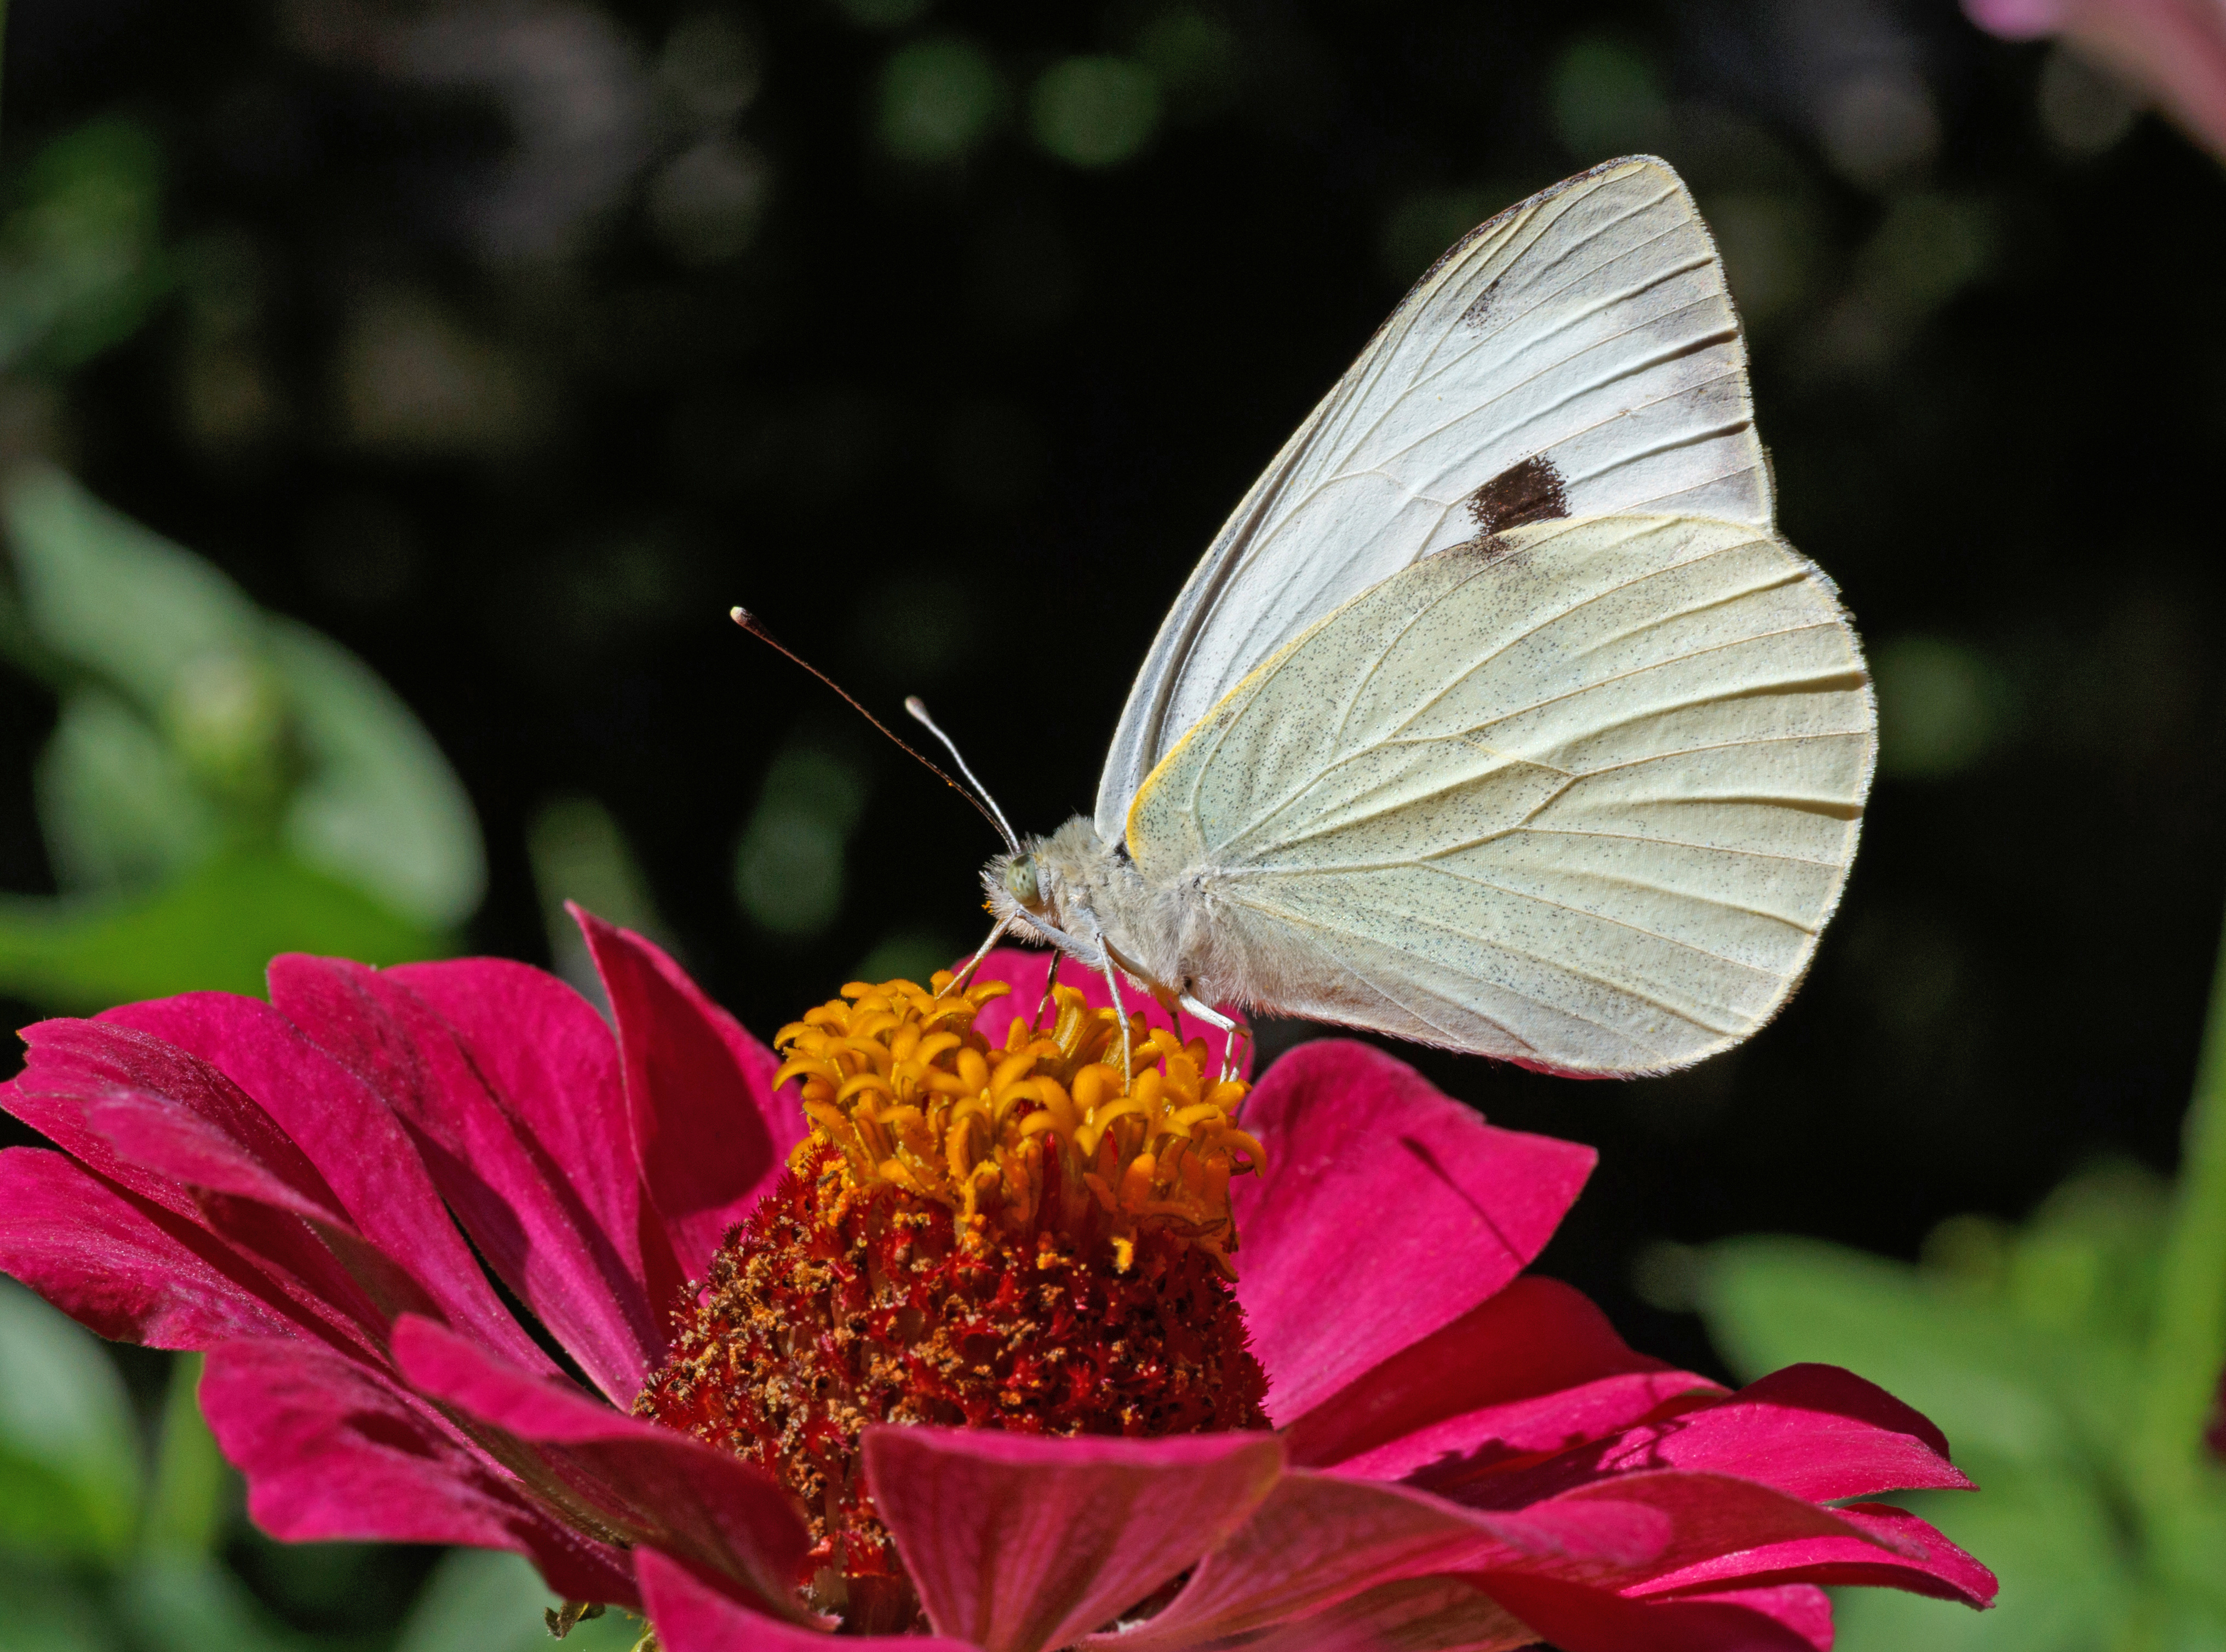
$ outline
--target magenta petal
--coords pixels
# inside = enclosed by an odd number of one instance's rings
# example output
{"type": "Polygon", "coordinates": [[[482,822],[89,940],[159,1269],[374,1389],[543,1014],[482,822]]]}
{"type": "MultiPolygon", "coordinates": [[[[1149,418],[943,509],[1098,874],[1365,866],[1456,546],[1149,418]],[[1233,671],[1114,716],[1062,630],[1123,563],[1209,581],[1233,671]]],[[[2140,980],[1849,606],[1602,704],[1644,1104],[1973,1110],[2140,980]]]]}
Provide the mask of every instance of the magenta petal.
{"type": "Polygon", "coordinates": [[[1405,1579],[1371,1589],[1314,1614],[1262,1630],[1242,1642],[1243,1652],[1509,1652],[1536,1643],[1537,1635],[1482,1591],[1460,1578],[1427,1577],[1405,1579]]]}
{"type": "Polygon", "coordinates": [[[510,1449],[501,1452],[504,1460],[541,1484],[538,1466],[557,1483],[544,1489],[584,1503],[631,1542],[652,1546],[719,1573],[776,1612],[798,1612],[792,1586],[811,1541],[786,1493],[758,1470],[684,1433],[643,1422],[587,1397],[569,1384],[509,1369],[464,1338],[425,1319],[404,1318],[396,1325],[393,1352],[403,1374],[416,1388],[525,1446],[525,1462],[510,1449]]]}
{"type": "Polygon", "coordinates": [[[1898,1490],[1968,1489],[1970,1483],[1945,1457],[1946,1441],[1926,1419],[1873,1385],[1838,1368],[1807,1364],[1786,1369],[1717,1402],[1695,1407],[1509,1475],[1477,1479],[1453,1495],[1464,1502],[1495,1507],[1517,1507],[1575,1485],[1598,1483],[1636,1470],[1674,1468],[1739,1477],[1808,1501],[1832,1501],[1898,1490]]]}
{"type": "Polygon", "coordinates": [[[255,1165],[289,1193],[289,1206],[340,1213],[342,1202],[317,1168],[258,1102],[219,1070],[157,1036],[105,1020],[51,1020],[22,1030],[29,1050],[24,1071],[7,1085],[10,1109],[94,1170],[191,1219],[200,1214],[193,1198],[171,1179],[118,1160],[102,1134],[88,1127],[87,1109],[119,1094],[159,1098],[232,1144],[227,1153],[255,1165]]]}
{"type": "Polygon", "coordinates": [[[1971,1482],[1949,1461],[1947,1440],[1929,1420],[1875,1385],[1839,1367],[1803,1363],[1773,1373],[1713,1406],[1695,1409],[1657,1426],[1636,1430],[1601,1455],[1600,1467],[1612,1470],[1640,1465],[1703,1470],[1752,1479],[1811,1501],[1832,1501],[1895,1490],[1970,1488],[1971,1482]]]}
{"type": "Polygon", "coordinates": [[[284,1295],[300,1318],[321,1323],[349,1340],[376,1347],[396,1306],[429,1306],[427,1293],[351,1227],[321,1215],[342,1209],[340,1199],[318,1170],[259,1105],[221,1071],[157,1037],[99,1021],[59,1020],[26,1029],[30,1054],[24,1072],[0,1090],[8,1106],[101,1178],[182,1222],[201,1228],[284,1295]],[[190,1183],[187,1177],[204,1173],[247,1196],[190,1183]],[[120,1150],[104,1131],[119,1133],[128,1150],[120,1150]],[[303,1223],[304,1212],[320,1217],[316,1229],[303,1223]]]}
{"type": "Polygon", "coordinates": [[[1239,1179],[1231,1187],[1240,1238],[1238,1293],[1256,1351],[1269,1376],[1269,1411],[1279,1423],[1295,1420],[1390,1357],[1453,1322],[1510,1282],[1545,1243],[1589,1174],[1595,1155],[1579,1145],[1492,1128],[1393,1058],[1356,1042],[1326,1040],[1302,1045],[1278,1060],[1246,1102],[1241,1121],[1263,1142],[1268,1163],[1261,1175],[1239,1179]]]}
{"type": "MultiPolygon", "coordinates": [[[[1614,1505],[1620,1514],[1634,1507],[1650,1508],[1667,1519],[1669,1538],[1642,1562],[1618,1564],[1625,1582],[1657,1579],[1731,1554],[1816,1538],[1854,1539],[1882,1561],[1894,1558],[1892,1533],[1868,1530],[1835,1512],[1752,1481],[1669,1470],[1632,1472],[1589,1484],[1550,1500],[1509,1511],[1529,1521],[1599,1503],[1614,1505]]],[[[1544,1555],[1511,1560],[1510,1568],[1545,1575],[1579,1575],[1589,1582],[1605,1574],[1594,1560],[1544,1555]]]]}
{"type": "Polygon", "coordinates": [[[569,1598],[633,1605],[638,1599],[624,1553],[561,1524],[518,1481],[495,1465],[424,1405],[369,1369],[328,1349],[291,1340],[226,1342],[211,1351],[200,1388],[201,1406],[225,1453],[248,1477],[250,1512],[263,1529],[284,1541],[346,1539],[463,1544],[513,1550],[531,1557],[552,1587],[569,1598]]]}
{"type": "Polygon", "coordinates": [[[1714,1391],[1714,1385],[1694,1374],[1673,1371],[1627,1373],[1460,1414],[1334,1465],[1337,1473],[1364,1478],[1396,1480],[1451,1496],[1512,1460],[1530,1461],[1541,1453],[1560,1452],[1618,1433],[1685,1398],[1714,1391]]]}
{"type": "MultiPolygon", "coordinates": [[[[1432,1427],[1520,1401],[1549,1396],[1608,1376],[1657,1372],[1682,1388],[1710,1387],[1703,1379],[1673,1374],[1663,1363],[1638,1355],[1625,1344],[1594,1304],[1567,1285],[1537,1276],[1523,1276],[1451,1324],[1393,1355],[1288,1425],[1286,1443],[1294,1464],[1314,1467],[1342,1463],[1429,1427],[1432,1437],[1409,1467],[1447,1451],[1465,1451],[1460,1428],[1432,1427]]],[[[1377,1478],[1397,1477],[1408,1469],[1376,1466],[1349,1471],[1377,1478]]],[[[1555,1449],[1596,1434],[1555,1440],[1555,1449]]],[[[1466,1433],[1479,1439],[1497,1437],[1472,1427],[1466,1433]]],[[[1611,1426],[1627,1426],[1633,1415],[1611,1426]]]]}
{"type": "Polygon", "coordinates": [[[179,1183],[260,1202],[321,1224],[347,1225],[346,1217],[321,1196],[328,1190],[297,1188],[256,1160],[250,1152],[213,1123],[162,1098],[119,1090],[89,1100],[82,1115],[86,1128],[103,1139],[122,1161],[179,1183]]]}
{"type": "Polygon", "coordinates": [[[1554,1579],[1509,1575],[1485,1579],[1485,1586],[1505,1606],[1561,1652],[1829,1652],[1832,1633],[1828,1604],[1822,1591],[1803,1585],[1662,1602],[1638,1602],[1584,1584],[1554,1579]]]}
{"type": "MultiPolygon", "coordinates": [[[[1032,1018],[1041,1003],[1053,953],[1047,951],[1005,947],[995,950],[985,957],[975,977],[976,981],[1003,981],[1012,987],[1011,994],[984,1006],[973,1024],[994,1045],[1002,1046],[1014,1017],[1032,1018]]],[[[1192,1018],[1186,1018],[1179,1028],[1165,1009],[1149,994],[1123,982],[1123,1001],[1128,1011],[1142,1013],[1148,1026],[1176,1031],[1180,1037],[1202,1039],[1206,1045],[1208,1078],[1218,1074],[1229,1036],[1192,1018]]],[[[1092,1007],[1112,1007],[1112,1000],[1103,975],[1067,960],[1062,966],[1059,984],[1080,990],[1092,1007]]],[[[1250,1073],[1253,1043],[1248,1035],[1237,1039],[1239,1076],[1250,1073]]],[[[1222,1007],[1232,1019],[1242,1019],[1235,1010],[1222,1007]]]]}
{"type": "Polygon", "coordinates": [[[967,1643],[934,1636],[846,1636],[837,1641],[830,1633],[768,1617],[720,1586],[718,1580],[652,1549],[643,1549],[635,1557],[636,1570],[649,1616],[663,1652],[974,1652],[967,1643]]]}
{"type": "Polygon", "coordinates": [[[0,1270],[20,1280],[50,1302],[104,1337],[164,1348],[197,1349],[236,1337],[300,1334],[306,1327],[270,1280],[207,1231],[117,1187],[57,1152],[15,1147],[0,1153],[0,1270]]]}
{"type": "Polygon", "coordinates": [[[258,1001],[222,993],[198,993],[111,1009],[98,1019],[104,1027],[134,1028],[206,1062],[245,1092],[314,1164],[357,1231],[423,1288],[443,1317],[529,1369],[550,1369],[546,1357],[502,1306],[446,1210],[402,1123],[366,1083],[314,1044],[277,1011],[258,1001]]]}
{"type": "Polygon", "coordinates": [[[1719,1590],[1727,1585],[1754,1582],[1888,1586],[1982,1608],[1993,1603],[1999,1587],[1993,1573],[1918,1516],[1889,1504],[1865,1503],[1840,1506],[1832,1512],[1864,1537],[1826,1535],[1775,1544],[1717,1556],[1625,1585],[1628,1593],[1648,1596],[1719,1590]]]}
{"type": "Polygon", "coordinates": [[[620,1050],[636,1161],[645,1186],[670,1236],[680,1269],[688,1279],[702,1278],[727,1230],[745,1216],[782,1172],[785,1153],[805,1133],[799,1102],[791,1095],[775,1096],[772,1083],[779,1059],[703,994],[677,966],[650,941],[573,908],[611,1002],[620,1050]]]}
{"type": "Polygon", "coordinates": [[[892,1532],[936,1631],[995,1652],[1027,1652],[1065,1645],[1138,1603],[1237,1528],[1269,1493],[1282,1465],[1282,1446],[1271,1434],[1199,1434],[1148,1440],[1037,1438],[995,1431],[874,1426],[864,1435],[864,1463],[878,1513],[892,1532]]]}
{"type": "Polygon", "coordinates": [[[1485,1516],[1409,1490],[1305,1471],[1285,1472],[1253,1518],[1200,1563],[1183,1589],[1161,1614],[1120,1636],[1096,1636],[1087,1644],[1100,1652],[1168,1652],[1257,1630],[1314,1612],[1400,1578],[1548,1557],[1619,1567],[1640,1563],[1662,1549],[1670,1523],[1650,1509],[1526,1510],[1510,1516],[1485,1516]]]}
{"type": "MultiPolygon", "coordinates": [[[[632,1129],[617,1041],[601,1015],[572,988],[545,972],[506,960],[474,958],[402,966],[381,972],[430,1006],[456,1032],[492,1090],[524,1123],[615,1243],[643,1229],[641,1181],[633,1155],[632,1129]]],[[[629,1258],[639,1255],[639,1243],[625,1250],[629,1258]]],[[[656,1271],[644,1262],[644,1280],[656,1271]]],[[[677,1266],[666,1257],[668,1273],[677,1266]]]]}
{"type": "Polygon", "coordinates": [[[664,1342],[645,1288],[638,1228],[639,1186],[626,1141],[614,1044],[598,1017],[569,988],[538,972],[487,960],[433,966],[454,996],[478,993],[506,1016],[494,1050],[477,1051],[403,978],[345,961],[289,955],[273,961],[269,974],[273,1005],[367,1083],[411,1128],[429,1174],[485,1260],[615,1404],[629,1404],[662,1357],[664,1342]],[[582,1166],[582,1185],[500,1088],[504,1055],[539,1077],[537,1100],[546,1095],[552,1066],[570,1070],[559,1140],[576,1150],[601,1110],[613,1162],[582,1166]]]}
{"type": "MultiPolygon", "coordinates": [[[[371,1307],[368,1320],[376,1327],[400,1312],[436,1313],[439,1309],[416,1279],[319,1200],[288,1186],[211,1123],[160,1098],[121,1092],[90,1101],[83,1115],[86,1128],[106,1141],[118,1160],[201,1191],[265,1205],[307,1222],[371,1307]]],[[[226,1202],[202,1198],[205,1211],[226,1202]]]]}

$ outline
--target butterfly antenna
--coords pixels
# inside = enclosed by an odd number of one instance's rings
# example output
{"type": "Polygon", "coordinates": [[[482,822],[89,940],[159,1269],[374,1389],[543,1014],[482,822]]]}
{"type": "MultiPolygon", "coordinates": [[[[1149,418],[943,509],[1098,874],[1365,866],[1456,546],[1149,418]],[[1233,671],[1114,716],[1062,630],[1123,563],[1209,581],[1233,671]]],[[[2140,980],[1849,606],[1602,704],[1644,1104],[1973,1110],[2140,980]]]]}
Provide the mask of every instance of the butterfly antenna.
{"type": "Polygon", "coordinates": [[[1018,851],[1018,843],[1001,812],[993,812],[994,804],[985,808],[983,800],[897,734],[832,678],[773,636],[750,612],[738,605],[729,611],[734,622],[830,688],[875,728],[962,796],[994,827],[1013,851],[1018,851]]]}
{"type": "Polygon", "coordinates": [[[961,772],[994,815],[1009,849],[1016,855],[1020,851],[1020,843],[1015,834],[992,796],[966,763],[951,737],[932,721],[922,700],[916,696],[907,697],[904,704],[907,713],[931,733],[947,750],[961,772]]]}

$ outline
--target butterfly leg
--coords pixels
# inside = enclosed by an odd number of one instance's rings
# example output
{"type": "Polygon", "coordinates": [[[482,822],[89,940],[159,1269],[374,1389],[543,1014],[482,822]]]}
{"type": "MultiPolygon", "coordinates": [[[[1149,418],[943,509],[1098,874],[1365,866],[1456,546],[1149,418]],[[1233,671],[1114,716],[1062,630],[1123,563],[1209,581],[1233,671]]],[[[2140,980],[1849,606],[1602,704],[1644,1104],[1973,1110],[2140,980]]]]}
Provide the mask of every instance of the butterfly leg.
{"type": "Polygon", "coordinates": [[[1046,1007],[1053,1003],[1053,991],[1057,984],[1061,963],[1065,956],[1065,951],[1054,949],[1051,957],[1042,996],[1031,1020],[1030,1031],[1034,1031],[1041,1022],[1046,1007]]]}
{"type": "Polygon", "coordinates": [[[1103,974],[1119,1022],[1123,1058],[1123,1071],[1124,1086],[1133,1073],[1133,1058],[1129,1016],[1118,983],[1116,973],[1109,948],[1105,946],[1102,936],[1098,937],[1098,964],[1103,974]]]}
{"type": "Polygon", "coordinates": [[[989,936],[966,964],[944,988],[944,992],[964,990],[987,956],[1010,927],[1010,918],[1001,918],[993,928],[989,936]]]}
{"type": "Polygon", "coordinates": [[[1186,992],[1177,1001],[1183,1010],[1223,1032],[1224,1039],[1220,1079],[1224,1083],[1232,1077],[1235,1071],[1236,1040],[1241,1038],[1249,1040],[1249,1030],[1241,1023],[1218,1012],[1186,992]]]}

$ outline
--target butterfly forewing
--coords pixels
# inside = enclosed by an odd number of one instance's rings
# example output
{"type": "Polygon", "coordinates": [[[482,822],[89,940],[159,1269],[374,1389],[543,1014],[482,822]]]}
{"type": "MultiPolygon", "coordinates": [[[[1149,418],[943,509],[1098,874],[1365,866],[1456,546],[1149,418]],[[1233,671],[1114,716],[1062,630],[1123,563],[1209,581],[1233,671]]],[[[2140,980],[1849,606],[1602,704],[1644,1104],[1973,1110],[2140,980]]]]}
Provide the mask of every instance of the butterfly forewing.
{"type": "Polygon", "coordinates": [[[1875,716],[1857,642],[1826,579],[1762,527],[1714,518],[1649,514],[1549,519],[1426,557],[1336,610],[1254,670],[1152,772],[1124,824],[1139,872],[1154,885],[1205,876],[1223,921],[1243,931],[1277,1008],[1573,1071],[1646,1071],[1682,1065],[1747,1035],[1771,1014],[1801,976],[1845,879],[1873,759],[1875,716]]]}
{"type": "Polygon", "coordinates": [[[1290,442],[1225,525],[1169,613],[1132,690],[1102,775],[1095,823],[1109,842],[1121,832],[1138,785],[1186,730],[1294,635],[1363,591],[1434,551],[1543,519],[1619,511],[1689,511],[1763,526],[1771,518],[1767,471],[1752,428],[1743,345],[1713,243],[1681,181],[1663,163],[1643,158],[1612,162],[1522,203],[1467,236],[1422,280],[1290,442]]]}

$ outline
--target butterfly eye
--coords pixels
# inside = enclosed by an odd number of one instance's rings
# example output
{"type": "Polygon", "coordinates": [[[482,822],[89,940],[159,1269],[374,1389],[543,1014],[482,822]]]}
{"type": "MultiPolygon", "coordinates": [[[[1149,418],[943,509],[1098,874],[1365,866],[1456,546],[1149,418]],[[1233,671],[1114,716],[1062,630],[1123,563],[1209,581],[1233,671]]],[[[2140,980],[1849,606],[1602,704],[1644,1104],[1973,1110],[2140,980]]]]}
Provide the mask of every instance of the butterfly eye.
{"type": "Polygon", "coordinates": [[[1003,880],[1008,890],[1022,905],[1033,908],[1039,905],[1042,898],[1037,864],[1033,855],[1021,855],[1009,861],[1005,869],[1003,880]]]}

